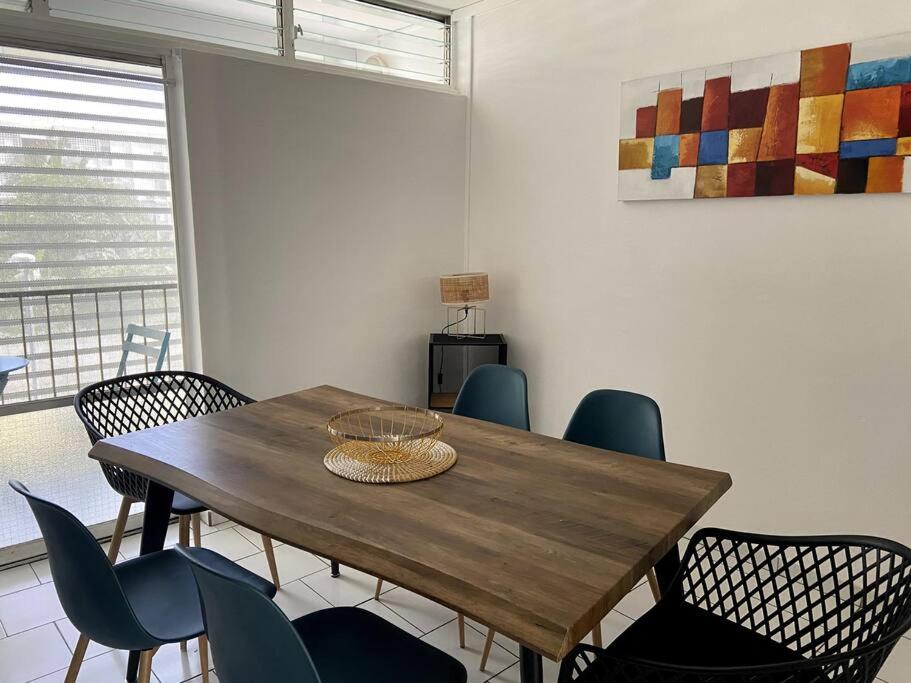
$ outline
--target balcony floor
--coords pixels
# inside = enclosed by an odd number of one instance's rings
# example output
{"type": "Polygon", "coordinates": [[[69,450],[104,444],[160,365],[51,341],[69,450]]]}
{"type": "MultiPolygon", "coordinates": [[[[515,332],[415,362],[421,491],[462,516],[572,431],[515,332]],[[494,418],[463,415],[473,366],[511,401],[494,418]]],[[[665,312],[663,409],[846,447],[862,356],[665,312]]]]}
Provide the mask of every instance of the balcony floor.
{"type": "Polygon", "coordinates": [[[83,523],[90,525],[115,519],[121,499],[108,485],[98,464],[87,457],[90,442],[82,424],[71,406],[0,417],[0,527],[0,549],[38,539],[41,535],[26,502],[5,484],[8,479],[18,479],[35,491],[56,501],[74,513],[83,523]]]}

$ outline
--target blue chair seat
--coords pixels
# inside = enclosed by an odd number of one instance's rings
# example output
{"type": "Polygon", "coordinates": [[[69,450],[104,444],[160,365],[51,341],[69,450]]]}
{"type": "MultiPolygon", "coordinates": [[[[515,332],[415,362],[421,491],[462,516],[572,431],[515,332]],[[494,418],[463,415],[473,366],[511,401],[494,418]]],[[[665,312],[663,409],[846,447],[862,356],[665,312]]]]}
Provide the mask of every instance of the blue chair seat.
{"type": "Polygon", "coordinates": [[[453,658],[430,645],[418,640],[375,614],[359,608],[341,607],[317,611],[291,622],[304,642],[322,681],[368,681],[376,683],[465,683],[466,670],[453,658]]]}
{"type": "Polygon", "coordinates": [[[173,550],[165,550],[129,560],[114,566],[114,571],[133,610],[140,623],[155,639],[165,642],[175,642],[198,636],[204,629],[201,609],[196,583],[188,563],[173,550]]]}
{"type": "MultiPolygon", "coordinates": [[[[176,550],[165,550],[122,562],[114,566],[114,571],[137,618],[149,634],[162,642],[177,642],[204,633],[203,621],[196,582],[189,564],[176,550]],[[164,595],[168,595],[168,600],[161,600],[164,595]]],[[[214,552],[204,549],[198,549],[222,571],[249,585],[271,599],[276,594],[276,588],[272,583],[242,568],[214,552]]]]}
{"type": "Polygon", "coordinates": [[[179,492],[175,492],[171,509],[174,514],[182,516],[204,512],[207,508],[201,503],[179,492]]]}

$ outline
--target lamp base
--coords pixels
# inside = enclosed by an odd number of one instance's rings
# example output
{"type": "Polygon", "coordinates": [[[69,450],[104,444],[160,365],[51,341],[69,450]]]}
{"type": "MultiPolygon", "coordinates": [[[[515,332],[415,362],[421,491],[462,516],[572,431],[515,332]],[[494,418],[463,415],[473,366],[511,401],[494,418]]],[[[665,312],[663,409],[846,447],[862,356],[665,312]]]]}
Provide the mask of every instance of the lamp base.
{"type": "Polygon", "coordinates": [[[486,334],[486,310],[475,306],[457,307],[447,307],[447,324],[443,332],[457,339],[468,338],[483,338],[486,334]]]}

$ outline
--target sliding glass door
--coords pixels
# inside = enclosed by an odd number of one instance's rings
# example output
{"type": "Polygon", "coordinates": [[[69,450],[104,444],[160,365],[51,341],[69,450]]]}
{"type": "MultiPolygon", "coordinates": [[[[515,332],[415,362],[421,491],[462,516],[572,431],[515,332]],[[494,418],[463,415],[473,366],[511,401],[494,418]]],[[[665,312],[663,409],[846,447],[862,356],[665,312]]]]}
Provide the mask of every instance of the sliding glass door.
{"type": "MultiPolygon", "coordinates": [[[[28,367],[12,374],[0,398],[0,464],[5,476],[14,476],[63,500],[87,523],[108,521],[116,514],[117,498],[107,487],[96,464],[87,460],[88,441],[69,404],[79,388],[117,374],[125,326],[131,323],[172,332],[166,367],[182,366],[181,317],[171,182],[165,78],[161,64],[140,64],[0,47],[0,356],[27,357],[28,367]]],[[[6,492],[0,494],[0,548],[37,538],[37,530],[6,492]]],[[[133,356],[127,372],[145,371],[148,358],[133,356]]]]}

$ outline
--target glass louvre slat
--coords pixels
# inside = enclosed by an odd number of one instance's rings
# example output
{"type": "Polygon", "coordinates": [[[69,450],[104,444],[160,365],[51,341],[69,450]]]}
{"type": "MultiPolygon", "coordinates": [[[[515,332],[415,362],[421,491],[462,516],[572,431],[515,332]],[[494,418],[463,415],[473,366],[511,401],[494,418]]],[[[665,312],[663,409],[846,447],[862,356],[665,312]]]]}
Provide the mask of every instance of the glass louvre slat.
{"type": "Polygon", "coordinates": [[[49,7],[51,16],[90,22],[180,37],[275,54],[280,53],[281,40],[278,8],[275,3],[252,0],[50,0],[49,7]]]}
{"type": "Polygon", "coordinates": [[[401,69],[394,69],[387,66],[360,62],[353,59],[328,56],[324,54],[303,51],[303,46],[295,53],[300,59],[353,68],[353,69],[394,76],[442,84],[447,84],[447,79],[430,77],[424,73],[401,69]]]}
{"type": "MultiPolygon", "coordinates": [[[[132,64],[0,47],[0,250],[0,355],[25,355],[32,361],[27,372],[13,374],[0,400],[0,405],[63,396],[117,372],[124,324],[134,323],[160,329],[179,330],[180,313],[163,72],[160,66],[132,64]]],[[[170,367],[181,367],[180,332],[171,338],[170,367]]],[[[144,370],[144,361],[130,368],[144,370]]]]}
{"type": "Polygon", "coordinates": [[[412,52],[401,47],[397,48],[362,42],[357,39],[360,35],[353,38],[330,35],[330,27],[322,27],[322,32],[315,30],[304,30],[298,31],[298,37],[304,37],[313,40],[321,40],[331,44],[358,49],[367,49],[379,54],[383,54],[408,59],[425,60],[430,65],[438,65],[443,64],[445,60],[441,60],[439,54],[423,54],[419,52],[412,52]]]}
{"type": "Polygon", "coordinates": [[[450,52],[449,27],[446,22],[408,13],[406,9],[394,10],[355,0],[295,0],[294,6],[295,36],[295,57],[302,59],[428,82],[448,84],[450,76],[450,52]]]}

